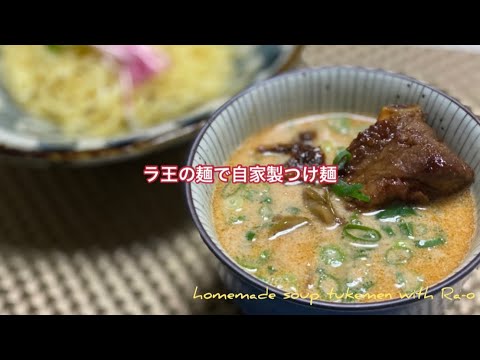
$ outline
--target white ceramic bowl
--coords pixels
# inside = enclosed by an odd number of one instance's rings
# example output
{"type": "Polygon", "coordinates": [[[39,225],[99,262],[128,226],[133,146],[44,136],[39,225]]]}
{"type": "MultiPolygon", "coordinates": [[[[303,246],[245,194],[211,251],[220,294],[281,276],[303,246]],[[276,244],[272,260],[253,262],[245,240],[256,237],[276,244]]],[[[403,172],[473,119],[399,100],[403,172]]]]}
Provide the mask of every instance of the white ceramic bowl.
{"type": "MultiPolygon", "coordinates": [[[[480,122],[469,109],[450,96],[439,90],[406,76],[385,71],[353,67],[326,67],[315,69],[306,69],[279,76],[253,86],[226,103],[216,112],[199,134],[192,148],[188,162],[190,166],[206,163],[216,165],[222,165],[237,147],[249,136],[270,125],[301,116],[332,112],[346,112],[376,116],[384,104],[419,104],[427,114],[427,120],[441,138],[474,169],[476,180],[472,186],[475,197],[477,223],[479,218],[480,180],[480,122]]],[[[270,286],[271,291],[277,294],[276,301],[244,301],[240,306],[249,313],[340,314],[363,313],[383,313],[396,314],[419,313],[441,313],[447,300],[440,297],[438,292],[444,287],[452,286],[459,287],[464,279],[480,262],[480,237],[477,227],[473,240],[472,248],[463,262],[453,273],[430,289],[429,294],[435,295],[434,300],[424,299],[398,299],[373,303],[336,303],[316,301],[311,306],[307,300],[282,300],[282,291],[270,286]]],[[[221,262],[220,274],[227,285],[233,292],[263,293],[268,285],[242,269],[231,257],[224,252],[216,234],[212,219],[212,201],[213,185],[191,183],[186,186],[188,204],[195,223],[204,241],[221,262]]]]}

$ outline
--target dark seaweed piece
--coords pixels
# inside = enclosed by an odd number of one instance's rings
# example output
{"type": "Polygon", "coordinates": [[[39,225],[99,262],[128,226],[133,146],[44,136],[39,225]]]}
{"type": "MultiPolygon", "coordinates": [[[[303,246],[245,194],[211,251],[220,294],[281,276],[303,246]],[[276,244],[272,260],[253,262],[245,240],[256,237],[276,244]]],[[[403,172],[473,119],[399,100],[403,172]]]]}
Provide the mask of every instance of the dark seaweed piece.
{"type": "Polygon", "coordinates": [[[288,154],[291,152],[293,145],[291,144],[278,144],[276,145],[268,146],[264,146],[262,145],[258,147],[257,148],[257,152],[264,153],[281,153],[288,154]]]}
{"type": "Polygon", "coordinates": [[[325,157],[320,147],[315,147],[307,144],[301,143],[293,144],[291,152],[290,151],[291,157],[285,164],[288,167],[298,167],[300,168],[304,166],[320,165],[323,164],[325,157]]]}
{"type": "Polygon", "coordinates": [[[292,167],[301,168],[304,166],[320,165],[324,163],[325,156],[322,150],[319,146],[313,146],[309,144],[316,136],[316,132],[312,131],[306,131],[299,133],[297,142],[290,144],[279,144],[268,146],[261,146],[257,147],[257,151],[261,153],[269,153],[288,154],[291,156],[285,164],[286,167],[292,167]]]}

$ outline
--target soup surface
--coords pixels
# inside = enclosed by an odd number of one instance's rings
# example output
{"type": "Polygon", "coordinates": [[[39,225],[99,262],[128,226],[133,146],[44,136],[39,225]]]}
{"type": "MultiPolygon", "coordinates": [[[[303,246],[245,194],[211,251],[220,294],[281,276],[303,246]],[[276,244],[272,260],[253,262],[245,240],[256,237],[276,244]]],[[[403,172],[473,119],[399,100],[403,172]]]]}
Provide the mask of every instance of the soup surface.
{"type": "MultiPolygon", "coordinates": [[[[306,187],[321,189],[320,185],[306,184],[289,185],[279,184],[225,184],[217,181],[213,201],[215,228],[223,248],[242,267],[267,283],[288,292],[315,293],[326,301],[375,301],[397,297],[433,285],[449,275],[461,262],[468,252],[475,227],[473,198],[470,189],[420,207],[407,204],[395,204],[388,208],[361,213],[330,191],[331,202],[337,213],[344,221],[340,224],[328,226],[315,217],[305,205],[302,193],[306,187]],[[283,232],[279,221],[293,225],[283,232]]],[[[289,156],[283,154],[259,153],[256,149],[260,146],[293,142],[301,132],[313,131],[317,134],[313,144],[321,147],[326,156],[325,164],[332,164],[337,153],[348,146],[358,133],[372,124],[374,119],[348,114],[328,114],[297,119],[276,125],[248,138],[232,156],[227,165],[284,164],[289,156]]]]}

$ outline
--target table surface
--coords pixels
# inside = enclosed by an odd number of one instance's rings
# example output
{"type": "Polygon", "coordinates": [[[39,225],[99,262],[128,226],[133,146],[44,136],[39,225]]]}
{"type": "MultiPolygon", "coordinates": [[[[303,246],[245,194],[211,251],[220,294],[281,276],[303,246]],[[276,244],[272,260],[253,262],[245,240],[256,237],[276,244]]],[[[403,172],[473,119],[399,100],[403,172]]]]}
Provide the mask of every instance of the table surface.
{"type": "MultiPolygon", "coordinates": [[[[181,186],[147,186],[142,175],[143,166],[148,163],[184,163],[189,143],[139,160],[88,169],[31,169],[1,164],[0,185],[3,193],[0,210],[0,314],[238,314],[239,310],[233,303],[222,301],[193,301],[192,296],[195,285],[204,291],[221,291],[222,286],[215,272],[215,260],[198,236],[186,209],[181,186]]],[[[410,46],[306,46],[303,57],[304,62],[310,66],[345,64],[387,69],[408,74],[446,90],[480,114],[480,54],[410,46]]],[[[447,313],[458,314],[480,313],[480,300],[453,302],[447,313]]],[[[465,289],[480,289],[480,274],[477,270],[468,280],[465,289]]]]}

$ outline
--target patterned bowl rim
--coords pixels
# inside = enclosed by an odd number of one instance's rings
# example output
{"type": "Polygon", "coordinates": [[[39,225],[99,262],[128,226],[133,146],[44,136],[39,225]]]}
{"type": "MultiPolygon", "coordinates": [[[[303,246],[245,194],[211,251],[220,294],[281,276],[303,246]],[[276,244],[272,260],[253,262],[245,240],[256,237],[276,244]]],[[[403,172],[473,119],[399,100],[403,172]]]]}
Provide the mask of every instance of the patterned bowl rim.
{"type": "MultiPolygon", "coordinates": [[[[412,304],[424,299],[419,297],[387,300],[367,303],[339,303],[316,300],[311,303],[309,299],[283,299],[285,292],[260,280],[244,270],[226,255],[222,249],[212,240],[203,226],[196,212],[193,201],[192,188],[191,184],[186,183],[184,189],[188,208],[195,224],[204,242],[213,254],[236,275],[258,289],[264,289],[268,286],[268,290],[284,301],[323,309],[349,311],[362,310],[379,310],[412,304]]],[[[214,112],[210,118],[198,134],[193,143],[188,156],[187,165],[192,166],[199,145],[207,131],[223,111],[236,101],[267,83],[278,81],[285,78],[294,77],[303,78],[301,74],[337,70],[351,70],[385,74],[391,77],[403,79],[426,88],[443,96],[463,110],[477,122],[477,126],[480,126],[480,120],[469,107],[464,105],[458,100],[445,92],[429,84],[404,74],[377,68],[344,65],[338,66],[331,66],[313,67],[290,71],[252,85],[236,95],[214,112]]],[[[428,295],[434,295],[440,292],[442,288],[448,287],[458,282],[473,271],[480,264],[480,252],[465,265],[460,267],[455,273],[447,277],[433,286],[428,288],[428,295]]]]}

